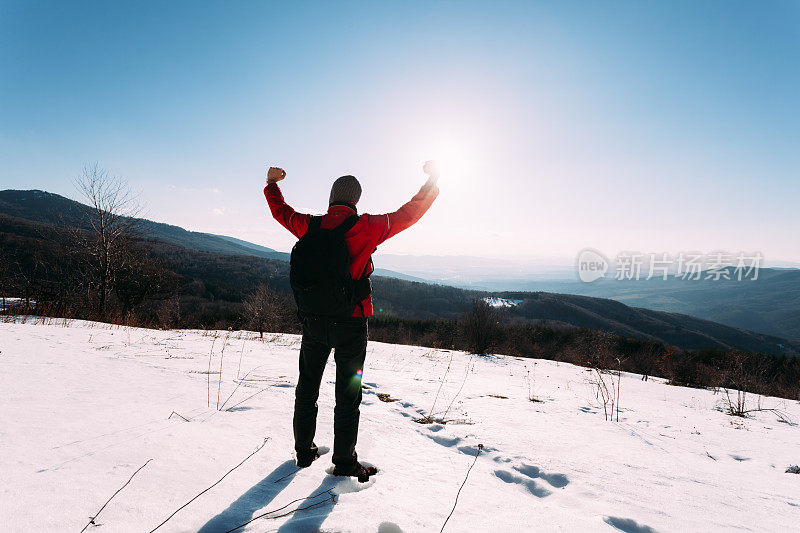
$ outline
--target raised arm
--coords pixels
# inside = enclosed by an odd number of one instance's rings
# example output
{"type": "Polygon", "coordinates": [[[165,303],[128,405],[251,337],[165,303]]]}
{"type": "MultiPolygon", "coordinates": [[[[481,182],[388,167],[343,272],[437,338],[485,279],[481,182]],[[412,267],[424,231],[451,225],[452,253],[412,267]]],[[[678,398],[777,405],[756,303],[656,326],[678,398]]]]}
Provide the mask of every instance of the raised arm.
{"type": "Polygon", "coordinates": [[[439,171],[434,161],[429,161],[424,164],[423,171],[429,176],[426,182],[412,199],[401,207],[396,212],[386,214],[387,223],[387,227],[378,244],[413,225],[426,213],[439,193],[437,183],[439,176],[439,171]]]}
{"type": "Polygon", "coordinates": [[[267,174],[267,184],[264,191],[272,216],[283,226],[299,239],[307,230],[312,215],[298,213],[286,203],[278,185],[276,183],[286,177],[286,172],[282,169],[275,167],[270,167],[267,174]]]}

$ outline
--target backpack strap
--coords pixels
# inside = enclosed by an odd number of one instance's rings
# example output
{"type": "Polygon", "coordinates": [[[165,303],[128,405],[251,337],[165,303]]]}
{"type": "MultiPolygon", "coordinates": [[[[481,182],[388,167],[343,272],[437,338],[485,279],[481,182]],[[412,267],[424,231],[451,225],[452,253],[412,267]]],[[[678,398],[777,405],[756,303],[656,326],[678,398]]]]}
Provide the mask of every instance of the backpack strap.
{"type": "Polygon", "coordinates": [[[309,225],[307,231],[315,231],[320,229],[321,225],[322,216],[313,216],[310,220],[309,225]]]}
{"type": "MultiPolygon", "coordinates": [[[[362,307],[362,314],[363,312],[363,299],[370,295],[372,290],[371,283],[369,279],[369,275],[364,275],[367,270],[372,263],[371,255],[370,258],[361,275],[358,279],[354,280],[355,284],[355,297],[358,302],[358,305],[362,307]]],[[[358,215],[352,215],[331,231],[338,231],[342,236],[356,224],[361,217],[358,215]]]]}
{"type": "MultiPolygon", "coordinates": [[[[371,253],[369,259],[360,277],[355,280],[355,295],[358,302],[362,309],[362,314],[364,311],[363,304],[363,300],[372,293],[372,285],[370,280],[370,276],[374,270],[374,266],[371,253]],[[368,273],[367,272],[371,266],[373,270],[368,273]]],[[[377,247],[373,252],[377,251],[377,247]]]]}
{"type": "Polygon", "coordinates": [[[343,235],[348,231],[357,223],[361,216],[356,215],[352,215],[346,219],[335,228],[331,231],[335,231],[343,235]]]}
{"type": "Polygon", "coordinates": [[[376,251],[377,253],[377,246],[370,255],[369,259],[366,265],[365,266],[363,273],[362,271],[361,279],[366,278],[368,278],[374,271],[374,265],[373,261],[372,256],[376,251]],[[367,271],[371,266],[372,268],[371,270],[368,274],[367,271]]]}

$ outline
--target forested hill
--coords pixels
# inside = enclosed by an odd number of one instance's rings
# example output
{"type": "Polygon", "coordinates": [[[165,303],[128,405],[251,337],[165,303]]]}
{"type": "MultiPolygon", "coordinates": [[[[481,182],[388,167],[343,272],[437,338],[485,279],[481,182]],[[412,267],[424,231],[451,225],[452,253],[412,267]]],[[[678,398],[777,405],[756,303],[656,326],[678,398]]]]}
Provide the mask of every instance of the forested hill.
{"type": "MultiPolygon", "coordinates": [[[[59,195],[39,190],[0,190],[0,213],[22,219],[50,224],[65,224],[69,226],[81,226],[85,224],[84,210],[79,203],[59,195]]],[[[265,258],[287,260],[287,254],[236,239],[199,232],[189,231],[177,226],[138,218],[138,228],[144,237],[161,241],[194,250],[225,254],[248,255],[265,258]]]]}

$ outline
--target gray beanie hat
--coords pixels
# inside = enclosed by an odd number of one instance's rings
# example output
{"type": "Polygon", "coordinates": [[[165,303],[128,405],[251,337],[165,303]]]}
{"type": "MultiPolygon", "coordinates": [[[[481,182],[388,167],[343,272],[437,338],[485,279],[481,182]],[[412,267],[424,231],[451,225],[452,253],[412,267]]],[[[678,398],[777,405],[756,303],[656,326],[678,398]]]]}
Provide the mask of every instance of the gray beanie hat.
{"type": "Polygon", "coordinates": [[[359,181],[353,175],[346,175],[339,178],[333,183],[329,199],[329,205],[338,202],[345,202],[355,205],[359,201],[362,190],[359,181]]]}

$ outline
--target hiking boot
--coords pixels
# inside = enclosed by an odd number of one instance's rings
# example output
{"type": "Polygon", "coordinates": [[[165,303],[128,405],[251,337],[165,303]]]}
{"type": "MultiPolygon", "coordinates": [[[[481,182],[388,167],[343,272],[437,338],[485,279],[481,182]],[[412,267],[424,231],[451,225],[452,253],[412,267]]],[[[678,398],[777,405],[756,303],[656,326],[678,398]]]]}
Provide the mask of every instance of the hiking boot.
{"type": "Polygon", "coordinates": [[[357,477],[359,482],[363,483],[368,481],[370,476],[377,474],[377,467],[365,466],[357,462],[350,466],[335,466],[333,473],[334,476],[342,476],[357,477]]]}
{"type": "Polygon", "coordinates": [[[309,454],[298,454],[296,459],[296,463],[297,467],[302,468],[309,467],[314,461],[320,457],[320,454],[316,451],[309,454]]]}

